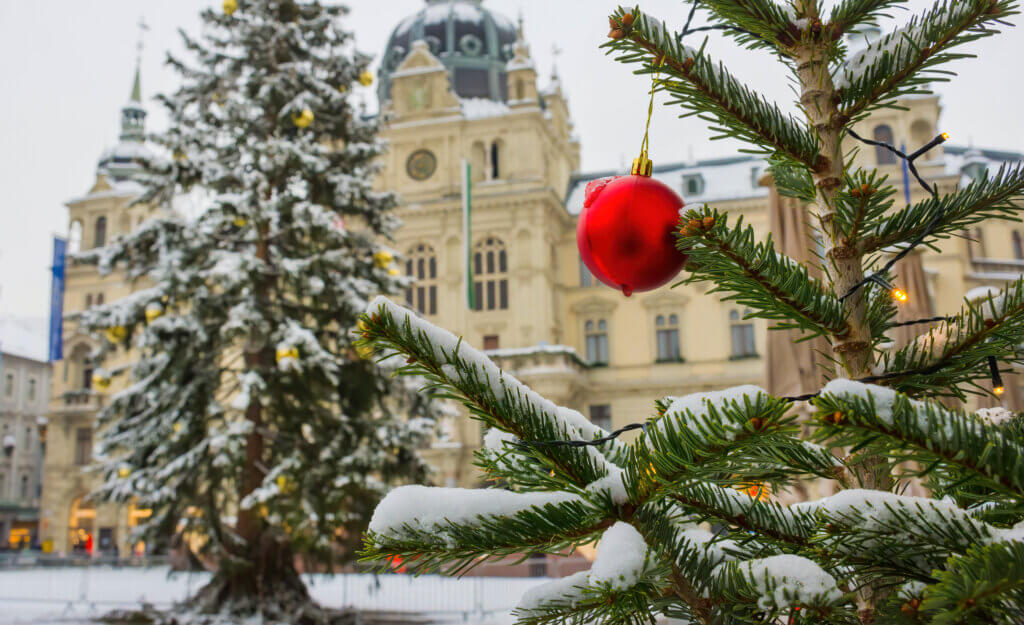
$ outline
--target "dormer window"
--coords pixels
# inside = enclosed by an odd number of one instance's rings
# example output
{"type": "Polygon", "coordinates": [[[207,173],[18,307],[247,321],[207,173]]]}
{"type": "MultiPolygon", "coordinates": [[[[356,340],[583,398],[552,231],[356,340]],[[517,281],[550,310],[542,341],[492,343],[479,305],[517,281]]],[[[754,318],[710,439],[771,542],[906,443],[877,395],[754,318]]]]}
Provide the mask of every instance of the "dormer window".
{"type": "Polygon", "coordinates": [[[700,174],[687,174],[683,176],[683,193],[687,196],[695,196],[703,194],[705,189],[705,182],[703,176],[700,174]]]}

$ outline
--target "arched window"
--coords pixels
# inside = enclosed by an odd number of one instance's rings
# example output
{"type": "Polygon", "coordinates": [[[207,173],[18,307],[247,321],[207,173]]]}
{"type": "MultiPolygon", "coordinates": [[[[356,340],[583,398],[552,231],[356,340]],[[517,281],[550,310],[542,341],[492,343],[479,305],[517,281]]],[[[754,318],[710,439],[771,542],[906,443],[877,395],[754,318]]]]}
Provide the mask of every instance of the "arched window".
{"type": "Polygon", "coordinates": [[[597,320],[587,320],[584,325],[585,350],[587,360],[590,364],[597,365],[604,365],[609,363],[609,348],[607,326],[607,322],[603,319],[597,320]]]}
{"type": "Polygon", "coordinates": [[[655,323],[657,350],[657,362],[677,362],[681,360],[680,344],[679,337],[679,322],[678,315],[674,314],[664,315],[659,314],[655,319],[655,323]]]}
{"type": "Polygon", "coordinates": [[[501,149],[499,141],[495,141],[491,144],[490,153],[490,158],[491,174],[490,179],[495,180],[500,179],[501,175],[501,169],[500,165],[501,161],[501,149]]]}
{"type": "Polygon", "coordinates": [[[509,297],[508,288],[508,259],[504,243],[496,238],[488,238],[477,244],[473,259],[474,283],[474,310],[507,310],[509,297]]]}
{"type": "Polygon", "coordinates": [[[69,230],[67,251],[70,253],[75,253],[81,251],[82,244],[83,228],[81,220],[73,220],[70,225],[69,230]]]}
{"type": "Polygon", "coordinates": [[[104,304],[104,294],[99,292],[96,296],[96,305],[99,306],[104,304]]]}
{"type": "Polygon", "coordinates": [[[102,216],[96,219],[94,233],[94,242],[93,247],[103,247],[106,241],[107,221],[106,217],[102,216]]]}
{"type": "Polygon", "coordinates": [[[415,278],[416,282],[406,289],[406,304],[425,315],[437,315],[437,262],[434,250],[430,245],[420,244],[410,249],[406,257],[405,267],[407,276],[415,278]]]}
{"type": "Polygon", "coordinates": [[[1012,234],[1012,238],[1014,258],[1018,260],[1024,260],[1024,241],[1022,241],[1022,237],[1020,231],[1014,230],[1012,234]]]}
{"type": "Polygon", "coordinates": [[[747,308],[742,317],[739,311],[735,310],[731,311],[729,315],[731,340],[731,359],[737,359],[755,357],[757,354],[756,349],[753,323],[750,320],[743,318],[750,315],[751,311],[747,308]]]}
{"type": "MultiPolygon", "coordinates": [[[[875,141],[893,145],[894,141],[893,129],[889,126],[883,124],[876,127],[873,132],[873,137],[875,141]]],[[[896,155],[884,147],[876,146],[876,160],[878,165],[896,164],[896,155]]]]}

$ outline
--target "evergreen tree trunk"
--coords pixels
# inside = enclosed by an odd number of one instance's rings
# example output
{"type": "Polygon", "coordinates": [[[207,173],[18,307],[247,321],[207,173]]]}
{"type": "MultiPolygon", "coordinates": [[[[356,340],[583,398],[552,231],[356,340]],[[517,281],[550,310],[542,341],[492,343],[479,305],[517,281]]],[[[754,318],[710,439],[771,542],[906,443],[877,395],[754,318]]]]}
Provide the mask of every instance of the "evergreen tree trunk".
{"type": "MultiPolygon", "coordinates": [[[[845,295],[865,278],[859,241],[846,239],[836,221],[836,196],[843,182],[845,172],[842,139],[845,122],[836,105],[837,99],[824,40],[816,39],[798,48],[797,71],[800,87],[800,101],[821,141],[822,167],[812,174],[818,190],[816,204],[823,236],[828,237],[829,250],[825,260],[832,265],[826,272],[831,281],[833,293],[845,295]]],[[[848,317],[847,335],[835,338],[833,350],[838,357],[837,376],[855,379],[870,375],[872,355],[871,331],[867,321],[868,289],[860,289],[842,302],[848,317]]],[[[860,454],[848,460],[854,470],[858,484],[863,488],[888,491],[894,483],[886,461],[874,455],[860,454]]],[[[887,593],[867,585],[859,595],[859,616],[863,624],[873,623],[876,605],[887,593]]],[[[799,0],[796,11],[820,22],[816,2],[812,0],[799,0]]]]}

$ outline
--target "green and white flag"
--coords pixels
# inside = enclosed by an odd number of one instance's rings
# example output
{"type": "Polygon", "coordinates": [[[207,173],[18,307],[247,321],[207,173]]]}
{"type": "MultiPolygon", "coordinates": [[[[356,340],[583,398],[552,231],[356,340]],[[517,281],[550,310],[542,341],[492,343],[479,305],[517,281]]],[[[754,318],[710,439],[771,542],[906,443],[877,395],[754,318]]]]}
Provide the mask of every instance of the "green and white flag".
{"type": "Polygon", "coordinates": [[[465,265],[466,291],[466,302],[469,310],[475,310],[471,241],[471,219],[472,175],[470,161],[463,159],[462,164],[462,196],[463,230],[465,265]]]}

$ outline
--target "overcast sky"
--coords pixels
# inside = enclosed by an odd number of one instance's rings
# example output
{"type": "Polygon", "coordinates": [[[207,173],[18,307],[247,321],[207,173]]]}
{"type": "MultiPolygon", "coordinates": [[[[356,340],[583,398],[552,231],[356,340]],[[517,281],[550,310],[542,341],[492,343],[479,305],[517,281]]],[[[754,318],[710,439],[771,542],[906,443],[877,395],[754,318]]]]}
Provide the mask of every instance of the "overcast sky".
{"type": "MultiPolygon", "coordinates": [[[[143,89],[150,113],[148,130],[162,130],[167,117],[150,100],[154,93],[173,91],[178,78],[163,64],[167,51],[181,51],[177,29],[197,32],[201,7],[219,7],[222,0],[0,0],[0,199],[0,315],[44,317],[48,312],[51,235],[67,231],[67,200],[85,193],[94,182],[96,161],[102,150],[116,141],[120,108],[129,96],[140,17],[150,25],[142,58],[143,89]]],[[[555,43],[562,51],[556,62],[583,147],[583,171],[621,168],[635,156],[642,134],[648,83],[603,55],[598,47],[608,33],[607,13],[620,2],[613,0],[485,0],[484,5],[512,17],[523,11],[526,33],[544,83],[550,74],[555,43]]],[[[940,89],[944,106],[942,129],[952,133],[954,143],[1006,149],[1024,149],[1024,128],[1019,115],[1024,88],[1019,80],[1024,52],[1024,30],[1014,29],[970,46],[980,59],[960,61],[952,68],[965,74],[940,89]]],[[[732,141],[710,142],[703,121],[675,119],[679,111],[661,106],[652,122],[651,157],[657,163],[729,155],[739,147],[732,141]]],[[[360,49],[378,56],[395,23],[423,6],[425,0],[350,0],[347,27],[355,32],[360,49]]],[[[709,50],[750,85],[790,108],[793,97],[785,74],[768,54],[740,51],[728,41],[713,38],[709,50]]],[[[681,0],[642,0],[642,8],[680,28],[687,12],[681,0]]],[[[917,13],[932,4],[927,0],[909,0],[906,5],[917,13]]],[[[373,88],[362,90],[371,108],[376,108],[373,88]]],[[[899,11],[894,23],[905,23],[910,13],[899,11]]]]}

